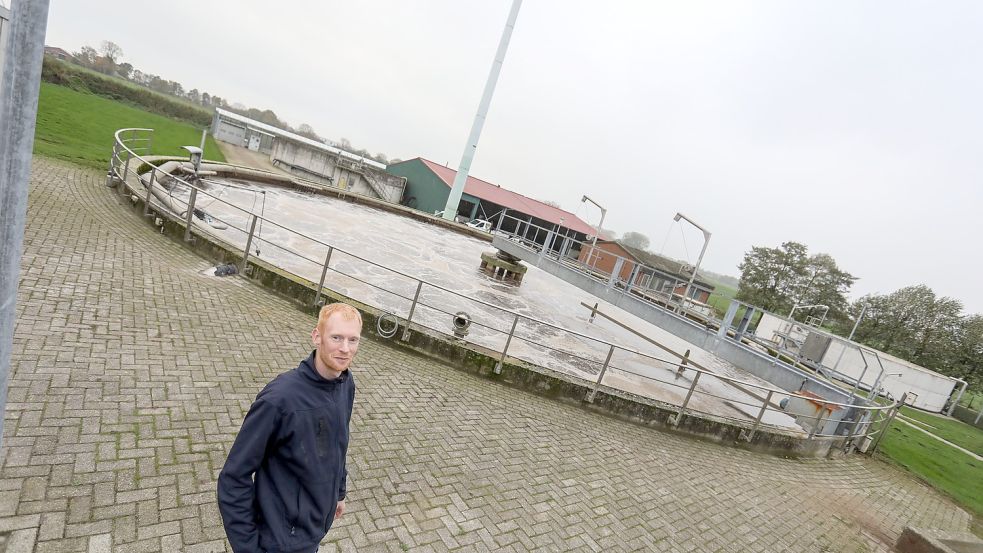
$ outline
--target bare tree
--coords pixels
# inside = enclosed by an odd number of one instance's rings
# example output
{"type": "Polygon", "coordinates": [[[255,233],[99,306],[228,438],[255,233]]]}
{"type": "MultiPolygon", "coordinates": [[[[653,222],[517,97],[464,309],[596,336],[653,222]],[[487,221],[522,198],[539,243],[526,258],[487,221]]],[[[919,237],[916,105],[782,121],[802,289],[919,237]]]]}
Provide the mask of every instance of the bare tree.
{"type": "Polygon", "coordinates": [[[649,246],[650,242],[649,238],[645,235],[639,232],[627,231],[621,238],[621,242],[628,246],[643,250],[644,250],[649,246]]]}
{"type": "Polygon", "coordinates": [[[84,46],[78,51],[73,54],[74,57],[82,66],[91,68],[94,67],[99,56],[97,51],[90,46],[84,46]]]}
{"type": "Polygon", "coordinates": [[[114,66],[117,64],[118,60],[122,58],[123,54],[123,51],[121,47],[111,41],[103,40],[100,46],[100,51],[105,58],[114,66]]]}
{"type": "Polygon", "coordinates": [[[116,70],[117,73],[124,78],[129,79],[133,70],[133,67],[130,63],[124,62],[117,65],[116,70]]]}
{"type": "Polygon", "coordinates": [[[311,125],[305,123],[301,123],[297,129],[297,133],[305,137],[318,141],[322,140],[320,136],[316,132],[311,125]]]}

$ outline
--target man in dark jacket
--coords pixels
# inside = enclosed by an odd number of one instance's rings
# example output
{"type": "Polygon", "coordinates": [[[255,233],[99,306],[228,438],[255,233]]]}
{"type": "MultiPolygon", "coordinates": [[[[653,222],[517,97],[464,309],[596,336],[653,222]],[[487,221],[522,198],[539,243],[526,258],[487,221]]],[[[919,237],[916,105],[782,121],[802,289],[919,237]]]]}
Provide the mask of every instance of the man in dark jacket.
{"type": "Polygon", "coordinates": [[[347,470],[346,461],[350,422],[355,393],[355,384],[349,368],[359,344],[362,323],[360,313],[349,305],[337,303],[323,307],[311,336],[315,350],[297,368],[277,376],[259,393],[247,414],[218,480],[218,501],[227,535],[235,553],[314,553],[335,519],[345,512],[347,470]]]}

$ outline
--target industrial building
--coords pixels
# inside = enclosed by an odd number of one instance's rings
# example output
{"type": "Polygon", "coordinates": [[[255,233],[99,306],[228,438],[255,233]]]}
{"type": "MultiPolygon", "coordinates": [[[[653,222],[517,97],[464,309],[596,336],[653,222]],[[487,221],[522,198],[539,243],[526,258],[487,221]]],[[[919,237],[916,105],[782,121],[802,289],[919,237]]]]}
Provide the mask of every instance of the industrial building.
{"type": "MultiPolygon", "coordinates": [[[[515,232],[521,221],[526,229],[540,227],[551,230],[558,236],[569,237],[571,241],[584,241],[595,234],[595,229],[574,214],[472,176],[468,176],[457,212],[466,220],[483,219],[507,232],[515,232]]],[[[402,202],[406,206],[432,214],[443,211],[458,171],[419,157],[388,166],[389,173],[406,178],[406,186],[402,202]]],[[[547,237],[544,232],[539,239],[544,241],[547,237]]]]}
{"type": "Polygon", "coordinates": [[[385,171],[386,165],[285,130],[252,119],[224,109],[216,108],[212,123],[211,132],[215,139],[269,155],[274,166],[304,179],[355,193],[383,199],[397,204],[404,195],[405,180],[385,171]]]}

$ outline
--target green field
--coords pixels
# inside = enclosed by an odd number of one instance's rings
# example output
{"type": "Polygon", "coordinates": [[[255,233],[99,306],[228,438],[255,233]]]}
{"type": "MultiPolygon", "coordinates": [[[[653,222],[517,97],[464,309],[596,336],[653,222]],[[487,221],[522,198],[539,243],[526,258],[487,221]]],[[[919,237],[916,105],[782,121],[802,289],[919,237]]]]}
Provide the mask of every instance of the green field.
{"type": "Polygon", "coordinates": [[[201,106],[186,99],[152,90],[116,76],[105,75],[72,63],[68,63],[45,55],[42,68],[42,81],[69,88],[78,92],[89,93],[167,117],[197,125],[209,125],[212,117],[212,109],[201,106]]]}
{"type": "Polygon", "coordinates": [[[983,457],[983,431],[955,419],[925,412],[903,406],[901,414],[921,423],[923,428],[942,438],[979,455],[983,457]]]}
{"type": "MultiPolygon", "coordinates": [[[[980,522],[983,518],[983,463],[903,423],[894,421],[878,447],[878,453],[893,463],[908,470],[952,498],[976,516],[976,532],[980,531],[980,522]]],[[[977,451],[983,442],[983,432],[961,422],[934,416],[905,408],[901,413],[914,419],[927,421],[935,427],[933,432],[968,450],[977,451]]]]}
{"type": "MultiPolygon", "coordinates": [[[[153,128],[153,155],[187,155],[179,147],[183,145],[200,145],[201,129],[125,105],[115,101],[48,83],[41,83],[34,148],[34,153],[102,169],[106,168],[112,151],[114,131],[126,127],[153,128]]],[[[209,135],[206,144],[204,157],[209,160],[226,161],[213,140],[209,135]]]]}
{"type": "Polygon", "coordinates": [[[959,403],[964,406],[972,410],[978,410],[983,404],[983,393],[975,392],[971,390],[967,390],[964,394],[959,403]]]}
{"type": "Polygon", "coordinates": [[[707,302],[710,305],[716,310],[719,316],[723,316],[732,299],[737,295],[737,289],[723,284],[713,283],[715,287],[714,291],[710,296],[707,302]]]}

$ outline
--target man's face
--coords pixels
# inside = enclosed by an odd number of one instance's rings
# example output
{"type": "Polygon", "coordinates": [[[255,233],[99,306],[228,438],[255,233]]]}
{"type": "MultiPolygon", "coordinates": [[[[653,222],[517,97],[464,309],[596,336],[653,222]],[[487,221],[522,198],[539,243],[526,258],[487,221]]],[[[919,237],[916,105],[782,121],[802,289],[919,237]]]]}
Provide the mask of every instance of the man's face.
{"type": "Polygon", "coordinates": [[[332,373],[339,373],[348,369],[357,350],[360,340],[361,324],[356,320],[350,320],[344,317],[342,313],[333,313],[324,323],[315,327],[312,333],[312,340],[317,352],[317,368],[322,377],[329,378],[338,376],[332,373]],[[332,372],[325,374],[324,368],[332,372]]]}

